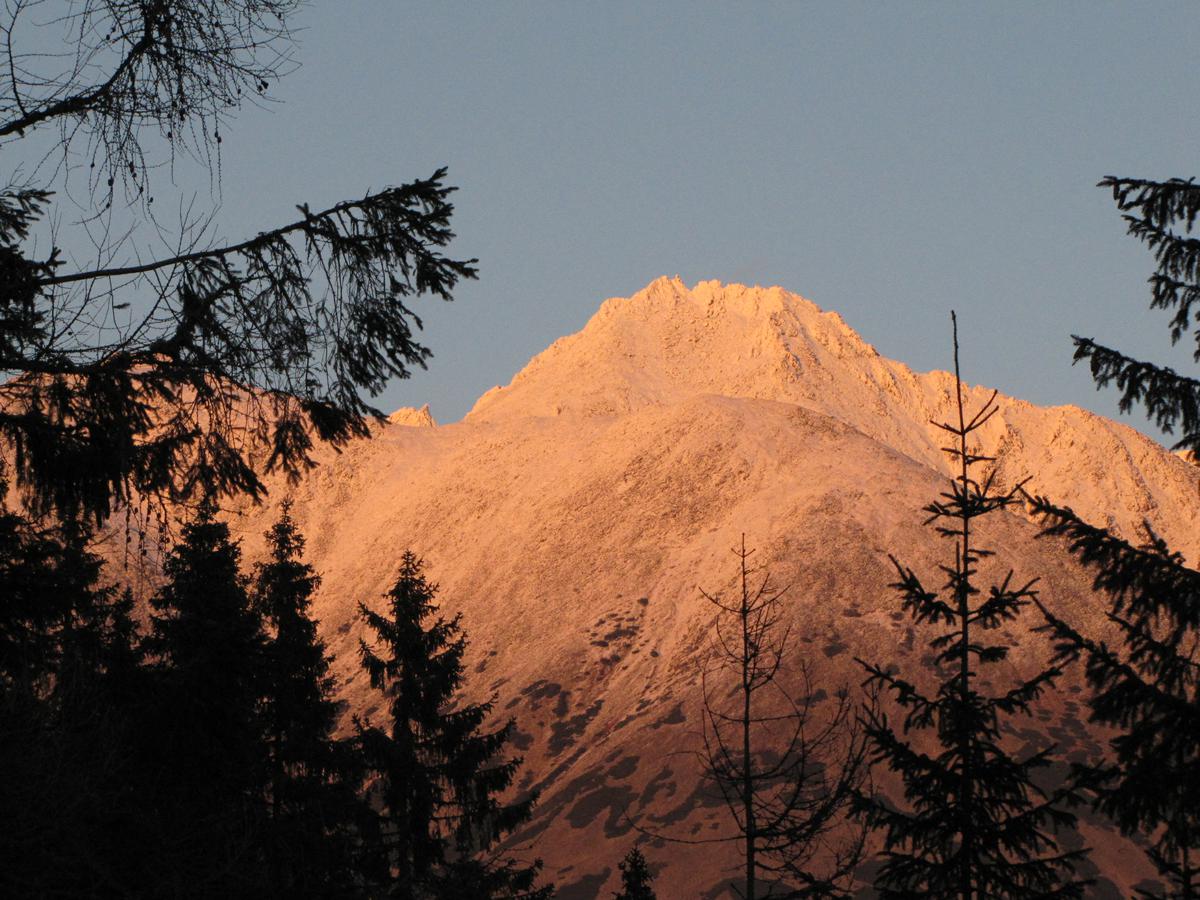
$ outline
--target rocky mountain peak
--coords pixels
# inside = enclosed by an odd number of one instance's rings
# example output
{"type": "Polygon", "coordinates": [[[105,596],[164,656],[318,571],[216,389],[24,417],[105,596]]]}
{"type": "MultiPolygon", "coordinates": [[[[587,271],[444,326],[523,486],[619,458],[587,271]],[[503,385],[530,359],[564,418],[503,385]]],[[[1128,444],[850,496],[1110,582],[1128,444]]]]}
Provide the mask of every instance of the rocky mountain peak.
{"type": "Polygon", "coordinates": [[[412,427],[432,428],[438,426],[432,415],[428,403],[418,409],[411,407],[402,407],[396,410],[387,417],[388,424],[412,427]]]}
{"type": "MultiPolygon", "coordinates": [[[[257,557],[281,499],[290,496],[322,584],[315,602],[348,711],[377,715],[381,704],[358,665],[358,602],[379,603],[406,548],[426,559],[447,615],[461,614],[469,635],[467,700],[498,698],[497,716],[515,718],[514,745],[526,759],[519,787],[542,793],[532,821],[513,846],[535,846],[565,900],[596,900],[616,890],[617,862],[638,838],[634,826],[676,837],[729,833],[728,814],[704,792],[692,756],[700,720],[701,675],[711,648],[713,610],[698,592],[736,589],[730,549],[745,535],[779,583],[791,585],[786,608],[797,656],[824,694],[862,681],[857,655],[921,672],[928,638],[899,621],[890,553],[938,585],[947,549],[923,524],[923,507],[947,488],[949,471],[937,422],[953,416],[954,377],[944,372],[917,373],[880,355],[837,316],[784,289],[663,278],[627,298],[608,299],[581,331],[554,342],[503,387],[487,392],[463,421],[434,429],[428,409],[400,411],[369,440],[354,442],[290,486],[281,479],[265,506],[249,506],[235,521],[249,560],[257,557]]],[[[1195,466],[1132,429],[1074,407],[1042,407],[999,395],[999,410],[980,435],[983,452],[996,456],[1003,485],[1019,482],[1136,541],[1144,520],[1192,562],[1200,556],[1200,519],[1195,466]]],[[[988,523],[991,574],[1038,578],[1042,601],[1090,634],[1106,626],[1090,580],[1055,542],[1037,537],[1040,526],[1014,507],[988,523]]],[[[658,855],[660,897],[719,897],[732,859],[724,845],[673,845],[658,855]]],[[[1089,741],[1080,669],[1073,669],[1040,716],[1051,733],[1089,741]]],[[[1141,875],[1115,832],[1095,826],[1086,835],[1113,896],[1127,896],[1141,875]]],[[[1029,674],[1045,664],[1050,649],[1024,620],[1005,632],[1013,672],[1029,674]]],[[[972,385],[967,400],[978,406],[992,391],[972,385]]]]}

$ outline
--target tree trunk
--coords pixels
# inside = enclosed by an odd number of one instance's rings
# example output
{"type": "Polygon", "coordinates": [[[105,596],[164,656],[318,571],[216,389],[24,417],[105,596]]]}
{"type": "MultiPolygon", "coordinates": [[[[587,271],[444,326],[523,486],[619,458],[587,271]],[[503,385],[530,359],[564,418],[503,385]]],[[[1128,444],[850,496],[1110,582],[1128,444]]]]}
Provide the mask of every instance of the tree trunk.
{"type": "Polygon", "coordinates": [[[745,542],[743,535],[741,568],[742,594],[741,612],[743,645],[742,652],[742,682],[743,704],[742,731],[742,797],[745,818],[746,900],[756,900],[756,871],[756,833],[754,803],[754,783],[751,756],[751,702],[753,690],[751,664],[754,654],[750,638],[749,607],[750,602],[745,551],[745,542]]]}

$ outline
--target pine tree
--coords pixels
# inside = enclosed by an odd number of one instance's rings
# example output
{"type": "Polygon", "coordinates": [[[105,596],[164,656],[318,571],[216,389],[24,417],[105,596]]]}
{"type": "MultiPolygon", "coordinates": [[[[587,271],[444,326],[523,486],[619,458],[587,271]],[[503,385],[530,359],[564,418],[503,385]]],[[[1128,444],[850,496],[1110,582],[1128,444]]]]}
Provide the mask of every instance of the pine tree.
{"type": "Polygon", "coordinates": [[[230,539],[228,527],[216,519],[215,505],[205,502],[194,519],[183,527],[180,540],[165,562],[166,583],[151,600],[154,614],[145,647],[153,663],[150,732],[141,750],[160,785],[159,827],[163,833],[159,853],[164,861],[155,879],[169,884],[167,891],[238,894],[263,890],[262,856],[263,820],[261,805],[267,775],[260,698],[264,680],[264,638],[259,619],[250,607],[246,577],[240,572],[240,547],[230,539]]]}
{"type": "MultiPolygon", "coordinates": [[[[1200,318],[1200,239],[1191,236],[1200,210],[1200,187],[1191,180],[1173,179],[1165,182],[1107,177],[1097,185],[1110,190],[1127,224],[1128,233],[1149,246],[1158,262],[1156,271],[1150,278],[1152,308],[1173,311],[1170,327],[1171,343],[1177,343],[1200,318]]],[[[1114,383],[1121,393],[1120,410],[1125,413],[1140,405],[1148,418],[1167,434],[1181,433],[1175,449],[1200,452],[1200,380],[1179,374],[1171,368],[1137,360],[1088,338],[1073,336],[1076,361],[1087,360],[1098,389],[1114,383]]],[[[1192,334],[1197,344],[1192,357],[1200,362],[1200,328],[1192,334]]]]}
{"type": "MultiPolygon", "coordinates": [[[[1094,588],[1108,597],[1108,617],[1121,636],[1115,645],[1077,631],[1073,625],[1045,612],[1064,661],[1082,655],[1091,688],[1091,720],[1119,732],[1110,742],[1111,760],[1090,773],[1099,780],[1096,803],[1126,834],[1141,833],[1151,841],[1149,856],[1168,886],[1165,893],[1142,891],[1144,897],[1200,898],[1200,658],[1200,575],[1146,525],[1146,540],[1138,546],[1085,522],[1068,507],[1040,496],[1032,501],[1034,510],[1045,517],[1045,535],[1065,538],[1072,553],[1095,573],[1094,588]]],[[[1174,344],[1200,319],[1200,241],[1192,235],[1200,208],[1200,188],[1192,180],[1172,179],[1166,182],[1108,177],[1099,186],[1110,189],[1132,235],[1152,249],[1158,266],[1151,278],[1151,307],[1172,312],[1169,331],[1174,344]]],[[[1149,419],[1167,434],[1180,433],[1175,450],[1200,451],[1200,381],[1163,366],[1136,360],[1093,340],[1075,336],[1075,360],[1088,360],[1097,388],[1117,385],[1122,413],[1140,405],[1149,419]]],[[[1200,362],[1200,329],[1196,329],[1193,358],[1200,362]]]]}
{"type": "Polygon", "coordinates": [[[0,518],[0,597],[1,635],[17,642],[2,655],[6,677],[0,677],[0,819],[0,894],[7,896],[79,896],[100,891],[115,893],[131,853],[125,827],[131,818],[131,786],[136,777],[126,751],[136,724],[132,700],[139,695],[139,657],[129,598],[101,582],[101,559],[89,550],[90,533],[76,522],[37,527],[19,514],[5,511],[0,518]]]}
{"type": "Polygon", "coordinates": [[[615,900],[656,900],[656,895],[653,889],[653,879],[645,858],[638,847],[633,847],[619,864],[622,880],[622,890],[614,895],[615,900]]]}
{"type": "MultiPolygon", "coordinates": [[[[0,690],[7,696],[43,697],[58,670],[61,659],[61,629],[73,617],[74,591],[55,590],[63,548],[54,527],[35,524],[19,513],[9,509],[0,501],[0,644],[0,690]]],[[[0,480],[0,499],[7,488],[0,480]]]]}
{"type": "Polygon", "coordinates": [[[1116,646],[1084,634],[1048,610],[1042,611],[1057,642],[1061,662],[1085,657],[1087,679],[1092,688],[1091,720],[1118,731],[1110,741],[1111,761],[1084,770],[1095,784],[1096,805],[1127,834],[1141,833],[1151,839],[1148,856],[1168,885],[1167,892],[1141,891],[1143,897],[1200,898],[1200,672],[1195,657],[1200,629],[1200,573],[1190,568],[1151,531],[1145,544],[1138,548],[1079,518],[1072,510],[1035,497],[1033,507],[1045,517],[1044,535],[1065,537],[1073,554],[1095,571],[1094,588],[1109,598],[1108,618],[1122,638],[1116,646]]]}
{"type": "Polygon", "coordinates": [[[96,893],[102,885],[109,894],[125,893],[134,882],[148,845],[138,823],[146,800],[137,793],[140,776],[129,751],[143,723],[145,676],[131,592],[104,582],[102,559],[91,550],[92,533],[83,523],[66,521],[58,529],[62,545],[53,580],[44,585],[47,591],[69,598],[70,614],[60,629],[60,659],[46,719],[57,768],[65,790],[82,789],[73,803],[48,805],[61,823],[62,834],[54,855],[44,860],[48,870],[71,875],[62,888],[64,893],[96,893]]]}
{"type": "Polygon", "coordinates": [[[955,542],[954,563],[940,567],[947,577],[942,594],[927,590],[915,573],[892,557],[903,607],[915,623],[944,629],[930,643],[941,682],[935,695],[928,695],[888,667],[859,661],[869,673],[868,684],[894,694],[895,703],[906,712],[898,730],[879,706],[868,706],[864,718],[876,759],[901,777],[907,809],[879,797],[862,797],[859,805],[869,824],[883,831],[884,855],[875,883],[882,898],[936,897],[969,900],[988,898],[1082,897],[1085,884],[1072,878],[1074,867],[1085,851],[1062,852],[1053,833],[1074,825],[1074,816],[1063,807],[1078,802],[1078,788],[1070,779],[1049,791],[1037,785],[1035,774],[1052,764],[1052,747],[1020,758],[1001,744],[1001,718],[1029,713],[1031,705],[1061,674],[1054,666],[993,696],[980,692],[978,667],[1004,662],[1008,647],[984,642],[986,633],[1017,618],[1036,597],[1035,581],[1016,585],[1011,571],[982,598],[977,579],[980,563],[993,554],[977,543],[978,520],[1018,501],[1020,485],[1001,493],[994,484],[994,469],[979,481],[975,468],[992,460],[970,448],[969,439],[995,412],[994,394],[970,419],[964,410],[956,325],[954,340],[957,422],[940,424],[955,442],[947,450],[958,469],[949,490],[925,508],[939,535],[955,542]],[[909,737],[909,732],[932,733],[919,745],[909,737]]]}
{"type": "Polygon", "coordinates": [[[290,503],[285,502],[279,519],[266,535],[270,552],[268,560],[256,567],[251,603],[267,628],[261,688],[268,757],[268,852],[272,892],[279,895],[316,896],[349,882],[352,871],[351,828],[360,810],[345,748],[333,737],[339,714],[329,656],[310,613],[311,597],[321,580],[303,560],[304,540],[290,514],[290,503]]]}
{"type": "Polygon", "coordinates": [[[134,613],[136,605],[132,589],[127,585],[105,610],[105,631],[102,653],[102,666],[106,687],[115,705],[128,708],[137,703],[142,682],[144,655],[139,629],[134,613]]]}
{"type": "Polygon", "coordinates": [[[374,644],[361,640],[360,654],[372,686],[387,699],[389,724],[384,728],[356,719],[359,742],[368,770],[377,776],[375,793],[382,808],[380,838],[375,864],[375,877],[387,884],[391,896],[406,898],[539,898],[551,896],[551,889],[533,887],[541,862],[528,866],[487,857],[486,851],[530,816],[532,799],[505,804],[496,797],[510,787],[522,760],[500,761],[513,729],[512,720],[495,731],[482,730],[494,703],[464,704],[457,697],[463,682],[463,655],[467,645],[458,615],[450,620],[437,616],[436,587],[423,575],[423,561],[406,550],[384,613],[376,612],[360,602],[360,614],[374,635],[374,644]]]}
{"type": "Polygon", "coordinates": [[[141,656],[137,643],[137,632],[133,617],[133,600],[129,590],[119,591],[115,585],[102,583],[103,560],[90,549],[93,534],[84,522],[68,520],[57,527],[61,549],[54,577],[43,584],[44,592],[57,594],[67,610],[60,627],[60,679],[70,679],[67,669],[72,669],[74,678],[119,678],[137,666],[141,656]]]}

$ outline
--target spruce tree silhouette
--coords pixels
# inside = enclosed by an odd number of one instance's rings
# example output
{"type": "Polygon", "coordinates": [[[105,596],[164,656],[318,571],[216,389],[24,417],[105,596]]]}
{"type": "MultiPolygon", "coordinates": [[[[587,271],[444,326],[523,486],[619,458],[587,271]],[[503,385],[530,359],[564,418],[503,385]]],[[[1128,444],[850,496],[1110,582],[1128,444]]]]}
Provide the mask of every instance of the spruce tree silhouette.
{"type": "Polygon", "coordinates": [[[138,824],[142,805],[134,790],[141,777],[130,751],[144,722],[142,700],[145,683],[131,592],[103,582],[103,561],[89,549],[93,535],[77,521],[58,527],[62,547],[54,579],[42,585],[47,595],[57,594],[71,597],[72,612],[59,632],[60,658],[44,721],[52,727],[47,742],[57,745],[52,753],[60,785],[83,785],[75,804],[46,806],[63,824],[63,840],[49,853],[39,854],[46,873],[70,874],[74,883],[62,893],[81,895],[102,892],[114,895],[130,891],[148,845],[138,824]]]}
{"type": "Polygon", "coordinates": [[[7,696],[41,697],[47,692],[58,671],[62,654],[61,638],[63,630],[71,627],[79,597],[79,573],[67,574],[68,585],[61,584],[64,548],[58,528],[32,522],[25,516],[3,504],[6,483],[0,478],[0,585],[4,602],[0,606],[0,681],[7,696]]]}
{"type": "Polygon", "coordinates": [[[733,551],[739,562],[739,582],[734,600],[700,592],[718,611],[713,638],[713,660],[703,673],[703,750],[699,756],[706,777],[716,788],[735,821],[744,859],[743,885],[738,896],[751,900],[760,897],[844,897],[862,856],[865,831],[846,822],[851,805],[866,776],[866,745],[846,692],[840,692],[833,710],[818,721],[806,668],[789,658],[789,628],[782,624],[784,592],[773,587],[768,573],[759,574],[748,562],[754,550],[747,550],[744,535],[740,547],[733,551]],[[799,691],[785,687],[782,675],[788,672],[799,685],[799,691]]]}
{"type": "MultiPolygon", "coordinates": [[[[1200,898],[1200,661],[1200,574],[1146,525],[1146,540],[1139,545],[1094,526],[1051,498],[1034,496],[1031,507],[1045,518],[1045,536],[1062,538],[1079,561],[1095,572],[1094,589],[1108,597],[1108,617],[1121,636],[1114,646],[1043,610],[1064,661],[1083,656],[1091,688],[1091,720],[1119,732],[1109,743],[1111,760],[1090,773],[1101,781],[1095,802],[1127,834],[1141,833],[1150,841],[1149,857],[1167,883],[1165,891],[1142,890],[1144,897],[1200,898]]],[[[1174,312],[1169,325],[1173,344],[1200,318],[1200,241],[1192,235],[1200,207],[1200,188],[1191,180],[1173,179],[1164,182],[1107,177],[1098,185],[1110,189],[1132,235],[1154,252],[1158,267],[1151,277],[1151,307],[1174,312]]],[[[1168,434],[1180,432],[1175,449],[1200,452],[1200,381],[1166,367],[1139,361],[1087,338],[1075,337],[1075,360],[1087,360],[1098,388],[1116,384],[1123,413],[1141,405],[1147,417],[1168,434]]],[[[1194,359],[1200,360],[1200,330],[1196,330],[1194,359]]]]}
{"type": "Polygon", "coordinates": [[[532,799],[503,804],[497,796],[510,788],[522,760],[500,760],[515,725],[512,720],[495,731],[482,730],[495,703],[463,704],[457,696],[463,682],[463,655],[467,642],[458,617],[448,620],[437,616],[436,587],[425,579],[422,560],[406,550],[396,582],[386,596],[386,610],[377,612],[360,602],[360,614],[373,634],[373,641],[361,640],[360,654],[372,686],[387,698],[388,722],[383,728],[365,720],[355,719],[361,750],[368,771],[377,777],[373,793],[382,810],[372,876],[393,896],[413,900],[420,898],[529,898],[535,900],[552,896],[552,887],[535,887],[541,861],[526,865],[488,853],[496,842],[530,817],[532,799]]]}
{"type": "Polygon", "coordinates": [[[658,900],[652,887],[653,879],[645,858],[638,847],[633,847],[619,864],[622,881],[622,890],[614,894],[614,900],[658,900]]]}
{"type": "Polygon", "coordinates": [[[947,577],[942,594],[927,590],[916,574],[893,557],[902,608],[916,624],[944,628],[930,643],[941,682],[935,695],[927,695],[888,666],[857,660],[870,673],[866,683],[892,695],[905,716],[898,729],[879,706],[868,706],[863,716],[876,763],[883,763],[902,780],[907,809],[879,796],[859,796],[858,809],[872,827],[883,831],[884,853],[874,885],[882,898],[932,897],[971,900],[989,898],[1082,897],[1086,883],[1073,878],[1074,867],[1086,851],[1060,851],[1055,832],[1074,826],[1075,818],[1065,807],[1080,801],[1078,787],[1071,779],[1049,790],[1038,785],[1035,775],[1053,763],[1053,747],[1019,758],[1001,743],[1001,718],[1029,714],[1032,703],[1062,674],[1053,666],[997,695],[986,695],[978,690],[979,667],[1005,661],[1009,647],[985,642],[985,634],[1018,617],[1036,598],[1035,581],[1015,585],[1011,571],[979,601],[978,566],[993,553],[977,544],[978,520],[1018,502],[1020,484],[1004,492],[996,489],[994,468],[980,478],[974,473],[979,465],[993,461],[970,448],[971,438],[996,411],[995,394],[968,418],[959,373],[957,323],[953,316],[957,422],[938,424],[954,441],[946,450],[958,469],[949,489],[924,509],[939,536],[954,542],[954,562],[940,567],[947,577]],[[929,737],[918,743],[908,736],[912,731],[929,737]]]}
{"type": "Polygon", "coordinates": [[[60,548],[54,575],[40,584],[43,594],[60,597],[69,608],[61,623],[58,638],[59,667],[58,682],[98,679],[107,679],[115,689],[117,681],[129,676],[140,663],[141,653],[138,647],[133,598],[129,589],[119,590],[114,584],[102,584],[104,562],[91,548],[93,536],[86,524],[69,520],[56,527],[60,548]]]}
{"type": "Polygon", "coordinates": [[[162,837],[160,842],[162,891],[184,895],[243,895],[267,892],[262,862],[263,821],[262,800],[267,777],[263,718],[260,702],[264,681],[264,637],[259,618],[250,607],[246,577],[239,571],[240,549],[231,539],[227,525],[215,518],[215,505],[205,501],[195,518],[183,526],[179,543],[172,549],[164,565],[167,582],[150,601],[154,612],[145,648],[151,659],[153,693],[148,745],[143,748],[148,766],[154,766],[161,795],[146,798],[158,812],[162,837]]]}
{"type": "Polygon", "coordinates": [[[80,896],[96,891],[116,892],[130,855],[125,826],[131,818],[130,787],[134,779],[127,751],[133,725],[129,701],[138,695],[137,667],[139,663],[128,595],[100,584],[101,560],[87,549],[89,534],[74,523],[51,527],[35,525],[19,514],[0,509],[0,765],[0,896],[80,896]]]}
{"type": "Polygon", "coordinates": [[[291,502],[284,503],[279,519],[266,534],[270,557],[256,566],[251,601],[267,632],[262,680],[263,718],[267,748],[267,851],[271,893],[281,896],[321,896],[342,891],[354,880],[353,826],[365,811],[356,794],[357,780],[348,748],[334,738],[339,713],[329,656],[310,613],[311,599],[320,579],[303,559],[304,540],[291,516],[291,502]]]}

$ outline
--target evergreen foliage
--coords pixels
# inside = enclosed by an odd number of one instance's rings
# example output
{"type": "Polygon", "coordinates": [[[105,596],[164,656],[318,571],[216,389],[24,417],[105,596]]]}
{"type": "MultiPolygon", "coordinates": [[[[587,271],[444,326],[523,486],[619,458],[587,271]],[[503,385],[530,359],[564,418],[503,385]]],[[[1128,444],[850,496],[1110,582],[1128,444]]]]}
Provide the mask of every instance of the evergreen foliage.
{"type": "Polygon", "coordinates": [[[500,855],[494,843],[528,818],[531,801],[504,804],[496,796],[510,787],[520,760],[500,761],[513,725],[483,730],[493,705],[458,705],[465,640],[457,620],[431,622],[435,589],[424,580],[417,558],[407,553],[389,617],[368,617],[385,649],[364,652],[400,723],[386,732],[362,722],[351,739],[334,739],[338,713],[328,654],[310,614],[311,597],[320,580],[302,558],[304,542],[287,507],[267,535],[269,554],[248,579],[240,569],[240,550],[210,504],[203,505],[165,561],[166,582],[151,600],[150,633],[139,641],[131,593],[103,584],[101,560],[89,550],[90,534],[79,524],[48,527],[0,510],[0,717],[5,739],[0,745],[0,894],[7,896],[212,896],[482,898],[546,900],[554,890],[536,885],[540,867],[500,855]],[[374,771],[381,814],[371,810],[363,782],[374,771]],[[397,878],[406,857],[410,878],[397,878]]]}
{"type": "MultiPolygon", "coordinates": [[[[1108,617],[1121,636],[1116,646],[1078,631],[1073,625],[1044,611],[1063,661],[1082,655],[1093,694],[1091,719],[1119,732],[1110,742],[1111,759],[1090,773],[1100,780],[1095,801],[1127,834],[1141,833],[1150,839],[1149,856],[1167,885],[1165,892],[1142,891],[1146,897],[1200,898],[1200,660],[1200,575],[1146,525],[1146,541],[1136,546],[1082,520],[1069,508],[1042,496],[1033,499],[1033,509],[1044,517],[1046,535],[1065,539],[1072,553],[1095,573],[1094,588],[1108,598],[1108,617]]],[[[1151,248],[1158,266],[1151,278],[1151,307],[1171,312],[1169,327],[1172,344],[1193,329],[1194,359],[1200,360],[1200,241],[1193,235],[1200,204],[1200,188],[1190,178],[1161,181],[1107,177],[1099,185],[1110,190],[1131,235],[1151,248]]],[[[1163,366],[1137,360],[1087,338],[1075,337],[1075,359],[1088,360],[1096,387],[1117,386],[1123,413],[1140,405],[1148,418],[1167,434],[1178,433],[1177,449],[1200,451],[1200,381],[1163,366]]]]}
{"type": "Polygon", "coordinates": [[[212,243],[210,216],[188,211],[175,234],[164,233],[165,219],[151,215],[156,174],[189,158],[219,179],[223,129],[242,102],[265,96],[294,66],[288,21],[298,0],[80,0],[61,16],[38,17],[24,2],[7,7],[0,25],[0,50],[9,62],[0,78],[0,142],[9,160],[58,156],[62,165],[37,167],[33,184],[17,168],[0,186],[0,442],[11,457],[14,483],[34,512],[101,519],[137,494],[191,503],[210,494],[263,493],[262,472],[278,469],[294,476],[311,465],[315,440],[339,445],[368,433],[367,421],[381,414],[362,398],[425,363],[430,353],[414,337],[422,322],[407,304],[426,293],[449,301],[460,279],[475,277],[474,260],[449,259],[442,251],[454,237],[444,168],[427,177],[315,210],[302,203],[295,219],[231,244],[212,243]],[[87,261],[76,261],[61,245],[53,199],[69,183],[76,244],[86,247],[87,261]]]}
{"type": "Polygon", "coordinates": [[[1043,609],[1063,662],[1084,656],[1088,681],[1093,688],[1091,720],[1116,729],[1120,733],[1110,741],[1111,761],[1088,771],[1096,783],[1096,804],[1126,833],[1150,836],[1149,857],[1169,886],[1166,893],[1142,892],[1145,897],[1200,898],[1200,668],[1194,658],[1200,624],[1200,573],[1190,568],[1152,532],[1144,545],[1137,548],[1082,520],[1069,508],[1055,506],[1046,498],[1034,498],[1033,508],[1044,516],[1046,535],[1065,537],[1073,554],[1095,571],[1094,588],[1110,599],[1108,617],[1122,637],[1118,646],[1082,634],[1065,621],[1043,609]]]}
{"type": "Polygon", "coordinates": [[[1050,790],[1039,786],[1035,776],[1054,762],[1053,747],[1020,758],[1001,744],[1001,720],[1016,715],[1029,715],[1031,705],[1061,673],[1053,666],[997,695],[984,694],[978,687],[979,668],[1004,663],[1009,648],[985,641],[986,633],[1016,619],[1037,596],[1035,582],[1014,583],[1011,571],[984,596],[976,581],[981,562],[993,554],[977,543],[978,520],[1019,501],[1020,484],[1003,493],[996,488],[994,468],[980,479],[975,468],[993,460],[972,450],[968,441],[996,411],[994,395],[968,419],[959,375],[957,330],[954,339],[957,421],[939,425],[954,441],[947,449],[958,470],[949,490],[924,508],[940,537],[954,542],[954,562],[940,567],[947,578],[942,593],[927,590],[914,572],[893,558],[902,606],[915,623],[943,629],[930,643],[941,680],[935,695],[928,695],[890,668],[859,660],[869,674],[867,684],[891,694],[904,713],[899,729],[877,704],[866,708],[865,721],[875,760],[901,776],[907,809],[879,797],[861,796],[858,806],[870,825],[883,831],[884,854],[875,884],[882,898],[985,898],[1082,897],[1086,883],[1073,879],[1074,867],[1086,851],[1061,851],[1055,833],[1074,825],[1075,817],[1064,807],[1079,802],[1079,786],[1069,779],[1050,790]],[[909,737],[911,731],[929,735],[920,745],[909,737]]]}
{"type": "Polygon", "coordinates": [[[76,896],[120,893],[132,849],[129,843],[133,773],[128,751],[135,726],[129,703],[140,694],[139,663],[130,597],[101,584],[101,560],[86,548],[90,535],[75,522],[47,528],[6,509],[0,511],[0,643],[3,668],[0,677],[0,813],[0,894],[7,896],[76,896]]]}
{"type": "MultiPolygon", "coordinates": [[[[3,602],[0,606],[0,679],[9,697],[18,694],[34,697],[45,692],[57,670],[61,654],[59,635],[61,628],[72,617],[72,603],[69,594],[53,590],[63,546],[54,539],[54,528],[36,526],[20,514],[0,505],[0,585],[3,591],[3,602]]],[[[5,485],[0,480],[0,497],[5,485]]]]}
{"type": "Polygon", "coordinates": [[[60,657],[57,687],[61,690],[77,684],[81,679],[95,678],[107,682],[108,688],[120,691],[142,661],[134,619],[134,602],[130,589],[119,591],[116,586],[103,584],[103,560],[88,547],[93,535],[86,526],[76,521],[69,521],[59,526],[58,562],[53,580],[42,582],[42,592],[54,595],[69,610],[62,621],[58,640],[60,657]]]}
{"type": "MultiPolygon", "coordinates": [[[[42,698],[83,672],[119,668],[123,657],[133,646],[132,601],[127,597],[119,597],[114,586],[100,586],[102,560],[87,548],[92,536],[85,523],[69,520],[59,523],[38,523],[0,503],[0,584],[4,599],[0,606],[0,681],[6,688],[42,698]]],[[[0,480],[0,497],[5,486],[0,480]]]]}
{"type": "MultiPolygon", "coordinates": [[[[78,894],[96,893],[98,884],[115,897],[137,883],[138,860],[148,849],[138,823],[146,798],[135,790],[141,779],[129,750],[137,744],[143,723],[141,702],[146,685],[131,593],[103,583],[102,561],[87,547],[92,535],[77,523],[63,525],[57,584],[46,586],[73,596],[73,614],[60,632],[61,659],[45,721],[52,726],[47,744],[54,746],[60,791],[64,784],[83,788],[71,804],[50,804],[46,811],[58,818],[63,834],[51,844],[75,865],[70,868],[78,894]]],[[[41,863],[52,871],[56,864],[43,858],[41,863]]]]}
{"type": "Polygon", "coordinates": [[[353,880],[353,827],[361,814],[351,749],[333,738],[339,714],[329,656],[310,613],[311,599],[320,579],[303,559],[304,541],[285,501],[280,517],[267,534],[269,560],[256,566],[251,603],[267,629],[262,686],[267,765],[268,865],[273,894],[317,897],[353,880]]]}
{"type": "Polygon", "coordinates": [[[436,587],[425,578],[422,560],[406,550],[383,612],[376,612],[360,602],[360,614],[374,636],[374,642],[360,641],[361,660],[373,687],[387,699],[388,724],[382,727],[356,719],[358,738],[367,770],[376,776],[374,795],[382,809],[373,876],[388,887],[389,895],[404,898],[542,898],[552,896],[552,888],[534,886],[541,861],[526,866],[486,857],[486,851],[530,817],[532,799],[503,804],[496,796],[509,789],[522,760],[500,760],[513,730],[512,720],[495,731],[482,730],[494,703],[464,704],[459,701],[466,639],[457,616],[449,620],[437,616],[436,587]]]}
{"type": "Polygon", "coordinates": [[[863,853],[865,830],[852,828],[845,818],[866,777],[866,747],[846,691],[840,691],[835,708],[821,724],[814,723],[814,697],[805,667],[789,659],[788,628],[782,625],[784,591],[773,588],[768,572],[757,580],[743,536],[741,546],[733,551],[739,562],[739,591],[732,601],[701,591],[705,599],[719,610],[714,630],[714,663],[704,671],[703,770],[733,816],[744,855],[744,883],[740,897],[845,897],[863,853]],[[793,694],[779,677],[786,672],[798,678],[802,690],[793,694]]]}
{"type": "MultiPolygon", "coordinates": [[[[1200,319],[1200,239],[1191,236],[1200,210],[1200,188],[1191,180],[1173,179],[1164,182],[1107,177],[1098,186],[1110,189],[1127,224],[1128,233],[1150,247],[1158,265],[1151,279],[1151,307],[1171,311],[1170,332],[1172,343],[1177,343],[1200,319]]],[[[1076,361],[1087,360],[1098,389],[1114,384],[1121,393],[1120,408],[1124,413],[1140,405],[1148,418],[1167,434],[1180,433],[1175,449],[1200,451],[1200,381],[1166,367],[1140,361],[1088,338],[1073,336],[1076,361]]],[[[1200,362],[1200,327],[1192,335],[1197,344],[1192,357],[1200,362]]]]}
{"type": "Polygon", "coordinates": [[[268,776],[263,707],[265,640],[260,620],[250,606],[247,579],[240,570],[240,549],[231,539],[227,525],[215,518],[215,507],[207,501],[182,529],[181,538],[164,563],[168,581],[150,601],[155,614],[144,646],[151,658],[152,695],[144,764],[161,782],[157,825],[171,843],[160,851],[166,863],[159,877],[177,880],[174,890],[228,895],[265,892],[262,853],[264,829],[262,801],[268,776]]]}
{"type": "Polygon", "coordinates": [[[619,864],[622,881],[622,890],[614,895],[615,900],[657,900],[653,887],[653,879],[645,858],[638,847],[633,847],[619,864]]]}

